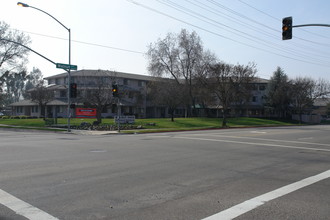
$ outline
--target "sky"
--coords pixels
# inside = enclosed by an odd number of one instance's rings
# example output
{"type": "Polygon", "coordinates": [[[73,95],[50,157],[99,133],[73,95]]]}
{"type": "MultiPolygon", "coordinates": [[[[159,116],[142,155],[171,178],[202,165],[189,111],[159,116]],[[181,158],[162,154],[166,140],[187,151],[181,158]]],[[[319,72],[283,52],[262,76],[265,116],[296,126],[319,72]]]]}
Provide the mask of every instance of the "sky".
{"type": "MultiPolygon", "coordinates": [[[[186,29],[190,32],[194,31],[200,36],[205,50],[210,50],[222,61],[233,64],[247,64],[253,61],[257,66],[257,76],[268,80],[279,65],[290,78],[301,77],[311,77],[316,80],[320,78],[330,80],[330,27],[315,27],[293,28],[293,40],[282,41],[282,18],[293,16],[293,25],[310,24],[330,24],[330,0],[324,0],[213,0],[62,0],[51,1],[43,0],[22,0],[27,4],[40,9],[50,14],[71,30],[71,64],[78,66],[78,70],[85,69],[97,69],[131,73],[136,74],[149,75],[147,68],[148,64],[146,53],[150,44],[164,38],[169,33],[179,33],[182,29],[186,29]]],[[[32,43],[28,46],[56,63],[68,64],[69,58],[69,32],[51,17],[35,9],[19,7],[16,0],[1,0],[0,7],[0,20],[6,22],[13,29],[21,31],[30,36],[32,43]]],[[[40,69],[44,77],[62,73],[63,69],[57,69],[55,65],[33,53],[29,53],[27,67],[30,72],[34,66],[40,69]]]]}

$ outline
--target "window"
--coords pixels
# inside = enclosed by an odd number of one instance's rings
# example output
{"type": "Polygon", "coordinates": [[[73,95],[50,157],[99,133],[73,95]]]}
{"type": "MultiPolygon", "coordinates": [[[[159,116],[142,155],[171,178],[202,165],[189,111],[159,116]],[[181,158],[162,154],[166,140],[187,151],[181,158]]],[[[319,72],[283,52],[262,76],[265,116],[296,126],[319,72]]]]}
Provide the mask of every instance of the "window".
{"type": "Polygon", "coordinates": [[[143,81],[138,81],[138,86],[141,87],[143,86],[143,81]]]}
{"type": "Polygon", "coordinates": [[[67,106],[56,106],[56,113],[62,113],[66,112],[67,108],[67,106]]]}
{"type": "Polygon", "coordinates": [[[124,79],[124,85],[128,85],[128,79],[124,79]]]}
{"type": "Polygon", "coordinates": [[[258,97],[257,96],[253,96],[252,98],[252,102],[257,102],[258,101],[258,97]]]}
{"type": "Polygon", "coordinates": [[[38,106],[32,106],[32,110],[31,108],[32,113],[38,113],[38,106]]]}
{"type": "Polygon", "coordinates": [[[17,113],[23,113],[23,106],[18,106],[16,109],[17,113]]]}
{"type": "Polygon", "coordinates": [[[259,89],[260,91],[264,91],[266,88],[266,86],[264,85],[259,85],[259,89]]]}
{"type": "Polygon", "coordinates": [[[61,91],[60,92],[60,96],[61,98],[65,98],[67,95],[67,91],[63,90],[61,91]]]}

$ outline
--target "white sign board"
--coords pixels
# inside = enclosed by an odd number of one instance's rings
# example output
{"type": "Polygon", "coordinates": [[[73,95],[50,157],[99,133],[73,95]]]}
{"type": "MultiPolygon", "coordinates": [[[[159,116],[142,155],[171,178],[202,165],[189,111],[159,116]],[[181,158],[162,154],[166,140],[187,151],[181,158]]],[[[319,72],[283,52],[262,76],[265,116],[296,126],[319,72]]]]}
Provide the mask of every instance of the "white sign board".
{"type": "Polygon", "coordinates": [[[121,124],[131,124],[135,123],[135,116],[133,115],[131,116],[118,116],[120,117],[116,116],[114,117],[115,121],[115,123],[119,123],[118,122],[121,124]]]}

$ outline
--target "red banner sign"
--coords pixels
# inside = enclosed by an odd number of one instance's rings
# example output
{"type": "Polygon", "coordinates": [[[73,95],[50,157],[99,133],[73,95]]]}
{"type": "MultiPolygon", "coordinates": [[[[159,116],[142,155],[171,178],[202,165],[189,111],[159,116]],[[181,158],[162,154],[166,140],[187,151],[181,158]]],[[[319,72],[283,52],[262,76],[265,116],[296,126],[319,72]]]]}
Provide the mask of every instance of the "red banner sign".
{"type": "Polygon", "coordinates": [[[96,118],[97,113],[96,108],[76,108],[76,118],[96,118]]]}

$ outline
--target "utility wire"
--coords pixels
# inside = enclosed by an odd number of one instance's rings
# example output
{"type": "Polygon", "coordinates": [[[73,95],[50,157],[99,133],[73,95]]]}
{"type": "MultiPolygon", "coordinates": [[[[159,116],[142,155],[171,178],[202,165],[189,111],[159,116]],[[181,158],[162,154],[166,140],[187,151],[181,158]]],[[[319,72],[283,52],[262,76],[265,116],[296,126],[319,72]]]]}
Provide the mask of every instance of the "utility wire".
{"type": "MultiPolygon", "coordinates": [[[[277,29],[275,29],[260,22],[256,21],[255,20],[250,18],[227,7],[213,0],[205,0],[219,7],[224,9],[225,10],[237,15],[238,16],[243,18],[260,25],[265,28],[267,28],[276,32],[282,33],[277,29]]],[[[330,44],[322,43],[317,42],[306,39],[305,39],[298,37],[294,37],[296,38],[303,41],[311,43],[318,45],[330,47],[330,44]]]]}
{"type": "MultiPolygon", "coordinates": [[[[115,47],[104,45],[93,43],[81,41],[75,40],[70,40],[73,42],[88,45],[100,47],[116,50],[132,53],[140,54],[144,55],[146,53],[138,51],[137,51],[126,49],[115,47]]],[[[37,33],[30,32],[16,29],[12,29],[15,30],[16,30],[24,32],[29,34],[41,36],[49,38],[57,39],[61,40],[65,40],[67,41],[69,39],[53,36],[37,33]]]]}
{"type": "MultiPolygon", "coordinates": [[[[281,21],[281,19],[275,17],[255,7],[249,4],[242,0],[237,0],[240,2],[243,4],[244,4],[249,7],[267,16],[277,21],[281,21]]],[[[310,34],[318,36],[324,38],[329,39],[330,37],[328,36],[326,36],[313,32],[303,29],[300,29],[300,30],[310,34]]]]}
{"type": "Polygon", "coordinates": [[[281,54],[265,49],[248,44],[231,38],[227,37],[223,35],[207,29],[191,23],[175,17],[171,15],[165,13],[156,9],[150,7],[141,3],[137,2],[133,0],[126,0],[129,2],[138,6],[154,12],[170,18],[190,26],[194,27],[198,29],[217,36],[223,38],[237,43],[252,48],[269,53],[286,58],[293,60],[299,61],[304,63],[308,63],[316,65],[320,65],[328,67],[330,66],[329,64],[325,64],[317,63],[305,60],[303,60],[291,57],[281,54]]]}
{"type": "MultiPolygon", "coordinates": [[[[279,38],[272,33],[268,32],[267,30],[263,29],[260,32],[260,27],[257,27],[250,23],[245,22],[232,16],[225,13],[226,12],[220,11],[214,7],[210,7],[210,6],[197,0],[192,1],[190,0],[186,0],[184,1],[188,2],[193,5],[206,11],[222,18],[224,18],[237,24],[241,25],[242,27],[250,29],[256,31],[260,35],[264,35],[268,37],[268,38],[272,38],[278,41],[279,38]],[[197,2],[198,4],[195,3],[197,2]]],[[[317,49],[314,47],[309,47],[305,45],[307,44],[301,44],[294,42],[293,41],[290,45],[285,47],[285,49],[289,49],[289,50],[294,51],[300,50],[300,51],[305,54],[307,53],[311,54],[315,54],[313,56],[323,57],[327,59],[329,59],[330,57],[330,53],[328,52],[321,51],[317,49]],[[292,49],[288,48],[292,45],[295,46],[293,45],[299,46],[292,49]],[[328,54],[328,56],[324,55],[322,54],[328,54]]],[[[278,30],[277,32],[279,36],[281,34],[278,30]]]]}
{"type": "Polygon", "coordinates": [[[316,62],[324,62],[328,63],[329,62],[325,61],[319,59],[316,59],[310,56],[306,56],[305,53],[307,52],[302,52],[301,54],[297,53],[297,50],[290,49],[278,44],[265,40],[247,33],[234,28],[209,18],[199,13],[193,11],[183,6],[177,4],[172,1],[169,0],[165,2],[160,0],[157,0],[157,1],[183,13],[187,14],[202,21],[220,28],[220,26],[223,27],[227,28],[227,32],[233,33],[251,41],[256,43],[261,44],[267,47],[287,53],[292,54],[290,55],[298,56],[305,59],[313,60],[316,62]],[[210,21],[205,21],[208,20],[210,21]]]}

